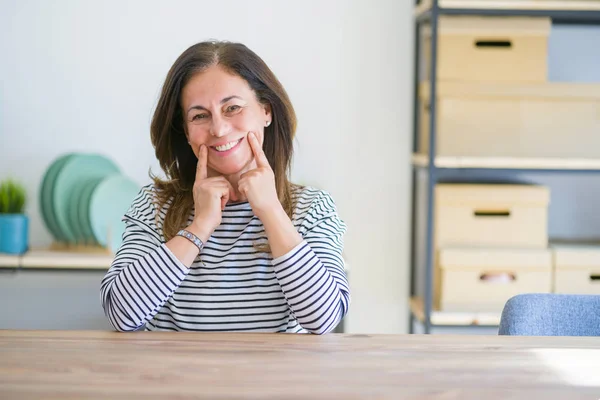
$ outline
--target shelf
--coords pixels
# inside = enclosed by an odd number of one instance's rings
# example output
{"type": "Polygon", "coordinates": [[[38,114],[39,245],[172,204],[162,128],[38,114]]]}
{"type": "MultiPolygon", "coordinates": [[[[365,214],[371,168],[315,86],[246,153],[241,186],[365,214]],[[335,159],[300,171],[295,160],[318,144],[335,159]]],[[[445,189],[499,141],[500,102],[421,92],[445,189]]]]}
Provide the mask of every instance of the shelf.
{"type": "Polygon", "coordinates": [[[95,254],[41,250],[32,250],[20,256],[16,256],[0,255],[0,268],[41,269],[67,269],[108,270],[113,260],[114,256],[110,254],[95,254]]]}
{"type": "MultiPolygon", "coordinates": [[[[477,169],[500,170],[552,171],[596,171],[600,172],[600,159],[557,158],[520,158],[498,157],[466,157],[440,156],[435,158],[434,164],[436,168],[445,169],[477,169]]],[[[413,154],[412,158],[412,162],[415,167],[420,167],[424,168],[429,166],[429,156],[421,154],[413,154]]]]}
{"type": "Polygon", "coordinates": [[[18,255],[0,254],[0,268],[6,268],[4,267],[13,268],[18,267],[20,258],[18,255]]]}
{"type": "MultiPolygon", "coordinates": [[[[498,326],[500,321],[500,313],[488,313],[466,312],[450,312],[433,310],[431,314],[431,325],[436,326],[490,326],[488,327],[498,326]]],[[[419,297],[414,297],[410,299],[410,306],[413,316],[422,323],[425,321],[425,316],[423,299],[419,297]]]]}
{"type": "MultiPolygon", "coordinates": [[[[83,253],[48,250],[32,250],[20,256],[0,254],[0,268],[43,269],[68,269],[87,270],[108,270],[114,258],[113,254],[105,254],[83,253]]],[[[345,271],[349,274],[349,264],[345,262],[345,271]]]]}
{"type": "MultiPolygon", "coordinates": [[[[497,15],[546,16],[562,20],[600,22],[600,1],[596,0],[438,0],[438,13],[449,15],[497,15]]],[[[415,15],[420,20],[428,18],[431,10],[432,0],[423,0],[415,9],[415,15]]]]}
{"type": "MultiPolygon", "coordinates": [[[[437,182],[503,182],[525,177],[514,175],[529,174],[600,174],[600,158],[522,157],[449,156],[436,155],[435,149],[440,150],[438,135],[433,127],[440,124],[439,115],[429,110],[430,125],[427,134],[433,133],[430,138],[431,159],[426,151],[412,155],[413,179],[411,235],[411,276],[414,287],[419,278],[418,269],[423,260],[425,271],[432,272],[436,259],[431,256],[435,237],[435,223],[431,220],[435,206],[435,200],[431,191],[437,182]],[[417,208],[424,174],[428,174],[426,212],[421,214],[417,208]],[[429,257],[416,263],[423,248],[429,257]],[[426,226],[425,232],[420,232],[421,224],[426,226]]],[[[600,0],[421,0],[414,9],[416,28],[414,52],[417,71],[424,60],[418,59],[425,51],[430,56],[429,67],[430,72],[439,70],[439,60],[435,57],[436,39],[432,38],[430,46],[424,50],[419,38],[435,29],[440,40],[440,31],[446,30],[442,16],[471,16],[494,17],[547,17],[555,24],[589,24],[600,25],[600,0]]],[[[499,326],[501,313],[480,313],[476,312],[428,310],[430,319],[425,325],[425,310],[423,298],[414,297],[410,299],[411,322],[422,322],[425,333],[431,333],[431,329],[480,327],[493,328],[499,326]]],[[[504,84],[476,83],[469,86],[460,82],[461,96],[468,89],[484,96],[499,87],[506,97],[531,96],[542,96],[548,101],[565,96],[564,90],[567,86],[563,84],[525,85],[512,86],[504,84]]],[[[414,115],[414,138],[418,148],[425,149],[424,144],[418,145],[421,132],[419,125],[421,104],[419,98],[424,86],[417,84],[413,97],[414,115]]],[[[591,94],[594,99],[598,98],[598,88],[591,85],[569,85],[567,96],[572,100],[591,94]]],[[[433,291],[433,274],[425,274],[423,285],[433,291]]],[[[455,89],[450,84],[438,81],[437,95],[444,90],[455,89]]],[[[587,155],[594,157],[594,152],[587,155]]]]}

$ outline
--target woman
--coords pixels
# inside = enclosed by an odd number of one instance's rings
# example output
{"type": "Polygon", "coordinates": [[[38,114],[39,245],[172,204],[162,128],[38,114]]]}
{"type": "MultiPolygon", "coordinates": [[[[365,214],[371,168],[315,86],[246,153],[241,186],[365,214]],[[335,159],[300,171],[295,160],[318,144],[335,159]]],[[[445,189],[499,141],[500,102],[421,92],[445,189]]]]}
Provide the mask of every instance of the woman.
{"type": "Polygon", "coordinates": [[[101,297],[106,316],[117,330],[232,331],[325,333],[331,331],[347,313],[350,297],[342,256],[345,225],[338,215],[333,200],[326,192],[291,184],[288,180],[296,125],[295,113],[285,90],[264,62],[244,45],[224,42],[203,42],[190,47],[176,61],[168,73],[151,125],[151,139],[166,180],[154,178],[154,184],[143,188],[124,217],[126,227],[122,245],[101,284],[101,297]]]}

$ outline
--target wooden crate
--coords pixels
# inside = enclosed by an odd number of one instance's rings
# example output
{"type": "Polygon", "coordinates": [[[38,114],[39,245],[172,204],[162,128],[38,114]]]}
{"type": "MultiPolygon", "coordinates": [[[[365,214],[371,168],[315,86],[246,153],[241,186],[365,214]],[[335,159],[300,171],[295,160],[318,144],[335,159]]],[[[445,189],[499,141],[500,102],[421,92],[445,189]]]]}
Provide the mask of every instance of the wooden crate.
{"type": "MultiPolygon", "coordinates": [[[[442,16],[439,18],[438,67],[438,81],[515,82],[543,82],[547,81],[548,40],[552,21],[545,17],[504,17],[470,16],[442,16]]],[[[423,51],[426,70],[425,79],[429,80],[431,45],[431,29],[423,29],[423,51]]]]}
{"type": "MultiPolygon", "coordinates": [[[[439,82],[437,94],[437,139],[436,152],[437,156],[484,157],[563,158],[600,159],[600,84],[568,83],[521,84],[489,84],[443,83],[439,82]]],[[[429,150],[429,83],[423,83],[420,88],[420,152],[425,153],[429,150]]]]}
{"type": "Polygon", "coordinates": [[[554,254],[554,292],[564,294],[593,294],[600,295],[600,244],[596,245],[553,245],[552,247],[554,254]]]}
{"type": "Polygon", "coordinates": [[[548,249],[528,249],[458,248],[446,248],[440,250],[437,257],[436,280],[437,280],[435,302],[440,311],[501,312],[507,300],[513,296],[523,293],[550,293],[552,288],[552,252],[548,249]]]}
{"type": "MultiPolygon", "coordinates": [[[[442,8],[454,8],[463,9],[468,8],[486,10],[492,9],[497,10],[552,10],[575,11],[596,11],[600,10],[600,0],[438,0],[438,6],[442,8]]],[[[432,0],[421,0],[416,9],[419,13],[432,7],[432,0]]]]}
{"type": "Polygon", "coordinates": [[[474,246],[528,248],[546,248],[548,244],[548,210],[550,193],[547,187],[532,185],[475,184],[437,184],[435,191],[435,248],[442,248],[450,246],[474,246]]]}

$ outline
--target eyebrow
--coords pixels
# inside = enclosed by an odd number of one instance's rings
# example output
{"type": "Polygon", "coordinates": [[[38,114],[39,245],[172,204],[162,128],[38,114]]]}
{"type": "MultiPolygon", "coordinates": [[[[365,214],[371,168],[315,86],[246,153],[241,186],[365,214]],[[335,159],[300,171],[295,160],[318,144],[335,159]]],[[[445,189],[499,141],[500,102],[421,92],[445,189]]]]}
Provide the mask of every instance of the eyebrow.
{"type": "MultiPolygon", "coordinates": [[[[233,99],[235,99],[244,100],[239,96],[234,95],[223,98],[220,102],[220,104],[223,104],[233,99]]],[[[196,105],[192,106],[187,110],[187,114],[188,113],[193,110],[203,110],[208,111],[207,108],[201,105],[196,105]]]]}

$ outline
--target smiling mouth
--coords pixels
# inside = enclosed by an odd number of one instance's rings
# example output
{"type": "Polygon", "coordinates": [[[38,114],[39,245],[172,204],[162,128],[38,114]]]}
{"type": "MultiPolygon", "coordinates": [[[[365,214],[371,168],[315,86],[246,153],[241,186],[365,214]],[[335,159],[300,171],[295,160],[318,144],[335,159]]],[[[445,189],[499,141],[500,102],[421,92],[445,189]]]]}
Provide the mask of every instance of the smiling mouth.
{"type": "Polygon", "coordinates": [[[239,144],[241,142],[242,138],[239,139],[231,142],[229,142],[223,145],[217,146],[211,146],[211,148],[212,148],[219,152],[224,152],[229,150],[233,148],[239,144]]]}

